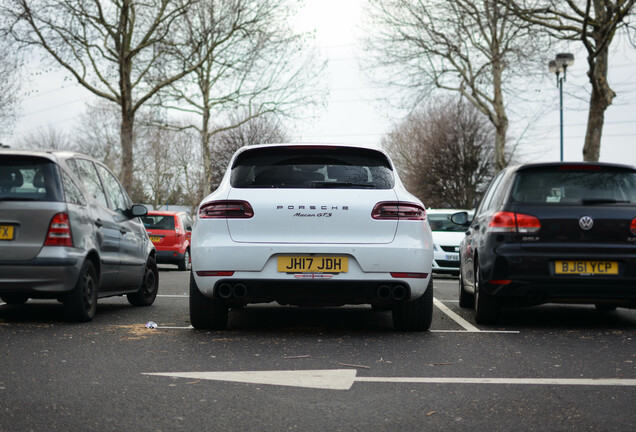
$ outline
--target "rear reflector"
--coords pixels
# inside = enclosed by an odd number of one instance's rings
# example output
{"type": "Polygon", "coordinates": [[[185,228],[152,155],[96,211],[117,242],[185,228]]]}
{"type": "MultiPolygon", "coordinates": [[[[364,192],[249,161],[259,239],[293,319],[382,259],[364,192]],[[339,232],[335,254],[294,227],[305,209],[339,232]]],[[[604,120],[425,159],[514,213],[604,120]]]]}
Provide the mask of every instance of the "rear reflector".
{"type": "Polygon", "coordinates": [[[630,230],[633,235],[636,235],[636,218],[634,218],[631,223],[630,230]]]}
{"type": "Polygon", "coordinates": [[[511,283],[513,281],[509,280],[492,280],[488,281],[490,284],[499,285],[506,285],[511,283]]]}
{"type": "Polygon", "coordinates": [[[233,276],[234,272],[235,271],[196,271],[197,276],[204,277],[220,277],[233,276]]]}
{"type": "Polygon", "coordinates": [[[429,273],[413,273],[395,272],[391,272],[391,276],[395,278],[414,278],[423,279],[427,277],[429,273]]]}
{"type": "Polygon", "coordinates": [[[374,207],[372,213],[372,218],[378,220],[425,220],[425,209],[418,204],[414,203],[388,202],[379,202],[374,207]]]}
{"type": "Polygon", "coordinates": [[[73,247],[73,243],[72,236],[68,214],[64,212],[54,215],[50,223],[44,246],[60,246],[73,247]]]}
{"type": "Polygon", "coordinates": [[[199,219],[206,219],[210,218],[214,219],[244,219],[251,218],[255,215],[253,209],[249,203],[245,201],[231,200],[223,200],[221,201],[214,201],[203,204],[199,210],[199,219]]]}

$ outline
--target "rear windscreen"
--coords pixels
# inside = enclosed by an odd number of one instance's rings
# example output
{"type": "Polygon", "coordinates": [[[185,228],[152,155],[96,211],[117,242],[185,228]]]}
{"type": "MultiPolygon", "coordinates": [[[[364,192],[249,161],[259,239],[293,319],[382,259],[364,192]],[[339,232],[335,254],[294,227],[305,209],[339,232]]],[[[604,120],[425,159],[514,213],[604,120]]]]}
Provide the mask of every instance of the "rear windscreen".
{"type": "Polygon", "coordinates": [[[173,215],[147,215],[142,217],[142,221],[146,229],[152,229],[175,230],[175,219],[173,215]]]}
{"type": "Polygon", "coordinates": [[[583,168],[563,166],[522,170],[518,172],[513,187],[512,197],[515,202],[558,204],[603,204],[636,203],[636,173],[630,170],[613,167],[590,166],[583,168]]]}
{"type": "Polygon", "coordinates": [[[238,156],[231,169],[231,186],[237,188],[327,188],[350,189],[391,189],[395,183],[390,163],[383,153],[371,149],[301,146],[264,148],[245,151],[238,156]]]}
{"type": "Polygon", "coordinates": [[[27,201],[63,201],[63,196],[58,169],[55,163],[45,158],[21,156],[3,155],[0,161],[0,200],[27,201]]]}

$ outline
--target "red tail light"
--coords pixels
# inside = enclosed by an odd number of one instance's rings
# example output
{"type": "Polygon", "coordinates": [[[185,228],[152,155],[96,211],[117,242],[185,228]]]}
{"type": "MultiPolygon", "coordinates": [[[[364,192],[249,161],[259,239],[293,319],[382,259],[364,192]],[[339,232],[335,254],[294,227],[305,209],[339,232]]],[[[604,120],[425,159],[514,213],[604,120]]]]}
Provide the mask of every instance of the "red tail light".
{"type": "Polygon", "coordinates": [[[44,246],[62,246],[73,247],[73,242],[69,218],[67,213],[57,213],[51,220],[44,246]]]}
{"type": "Polygon", "coordinates": [[[488,228],[488,232],[493,233],[534,233],[540,230],[541,226],[539,219],[535,216],[509,212],[497,212],[491,217],[488,228]]]}
{"type": "Polygon", "coordinates": [[[255,215],[253,209],[249,203],[245,201],[229,200],[224,200],[222,201],[214,201],[203,204],[199,210],[199,219],[205,219],[209,218],[216,219],[236,219],[234,218],[243,219],[251,218],[255,215]]]}
{"type": "Polygon", "coordinates": [[[522,214],[516,213],[517,228],[519,233],[534,233],[538,231],[541,227],[540,221],[537,217],[529,215],[522,214]]]}
{"type": "Polygon", "coordinates": [[[424,208],[418,204],[412,203],[388,202],[380,202],[375,205],[372,212],[372,218],[378,220],[425,220],[426,213],[424,208]]]}
{"type": "Polygon", "coordinates": [[[634,218],[631,223],[630,230],[632,234],[636,235],[636,218],[634,218]]]}

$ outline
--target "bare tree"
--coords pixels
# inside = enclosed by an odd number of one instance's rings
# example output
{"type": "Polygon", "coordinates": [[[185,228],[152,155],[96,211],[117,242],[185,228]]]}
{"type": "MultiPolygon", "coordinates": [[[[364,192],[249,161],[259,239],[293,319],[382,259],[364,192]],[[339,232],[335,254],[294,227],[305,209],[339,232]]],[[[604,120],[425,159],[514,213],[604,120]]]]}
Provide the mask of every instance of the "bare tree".
{"type": "Polygon", "coordinates": [[[625,20],[633,11],[636,0],[499,0],[512,6],[515,13],[527,22],[540,27],[553,38],[570,41],[581,40],[587,52],[588,76],[592,87],[589,108],[587,128],[583,150],[584,161],[599,161],[602,134],[604,123],[604,113],[611,104],[616,94],[611,88],[608,81],[608,65],[609,49],[618,30],[626,25],[625,20]]]}
{"type": "Polygon", "coordinates": [[[436,207],[473,208],[494,174],[493,157],[493,128],[475,107],[465,102],[459,102],[449,99],[434,99],[424,108],[416,111],[393,129],[382,141],[383,146],[389,151],[397,166],[407,189],[420,198],[427,206],[436,207]]]}
{"type": "Polygon", "coordinates": [[[193,45],[182,57],[183,63],[195,69],[192,78],[185,81],[176,82],[162,93],[162,106],[196,115],[189,125],[199,132],[204,171],[205,184],[212,186],[214,182],[212,136],[241,125],[261,116],[274,114],[289,117],[298,114],[316,102],[320,95],[316,89],[325,65],[318,63],[316,55],[308,50],[306,35],[295,34],[289,25],[292,12],[289,0],[227,0],[222,2],[202,2],[192,9],[188,17],[188,38],[193,45]],[[203,43],[207,49],[197,51],[195,47],[203,43]],[[239,117],[228,115],[239,110],[243,114],[239,117]]]}
{"type": "Polygon", "coordinates": [[[121,122],[120,143],[121,147],[121,176],[124,187],[130,191],[133,185],[133,128],[135,116],[139,109],[162,88],[182,78],[198,67],[200,63],[192,62],[186,68],[175,53],[204,59],[208,54],[204,47],[185,43],[180,38],[186,34],[182,18],[189,8],[196,6],[201,0],[33,0],[5,0],[0,7],[0,14],[8,19],[10,33],[19,43],[44,49],[53,61],[69,71],[81,85],[96,95],[117,104],[120,108],[121,122]]]}
{"type": "Polygon", "coordinates": [[[212,139],[211,164],[210,171],[212,175],[209,187],[213,190],[217,188],[224,175],[232,155],[240,148],[244,146],[259,144],[278,143],[288,142],[289,138],[283,129],[279,121],[272,115],[251,118],[246,121],[243,120],[247,115],[242,116],[236,115],[230,120],[234,124],[240,124],[240,126],[228,129],[215,135],[212,139]]]}
{"type": "Polygon", "coordinates": [[[19,76],[21,63],[14,50],[5,36],[0,32],[0,69],[0,137],[12,130],[17,117],[16,113],[19,102],[20,81],[19,76]]]}
{"type": "MultiPolygon", "coordinates": [[[[120,124],[117,106],[105,100],[97,100],[96,102],[87,105],[85,111],[79,118],[79,122],[72,132],[73,140],[73,147],[78,151],[90,155],[103,162],[115,173],[120,177],[121,171],[120,124]]],[[[138,128],[135,128],[136,135],[138,128]]]]}
{"type": "Polygon", "coordinates": [[[516,74],[523,73],[524,67],[540,50],[533,49],[533,38],[529,37],[528,25],[510,13],[509,7],[498,0],[415,0],[411,1],[395,0],[371,0],[368,48],[373,55],[373,70],[380,73],[378,79],[383,80],[395,88],[403,88],[407,96],[405,102],[408,106],[416,106],[426,99],[435,88],[459,93],[489,119],[496,131],[495,138],[494,161],[495,167],[498,171],[507,165],[505,145],[509,126],[509,120],[504,96],[507,84],[516,74]]]}
{"type": "Polygon", "coordinates": [[[46,128],[39,128],[29,133],[18,140],[17,143],[18,148],[53,150],[73,150],[74,147],[68,135],[56,128],[50,126],[46,128]]]}

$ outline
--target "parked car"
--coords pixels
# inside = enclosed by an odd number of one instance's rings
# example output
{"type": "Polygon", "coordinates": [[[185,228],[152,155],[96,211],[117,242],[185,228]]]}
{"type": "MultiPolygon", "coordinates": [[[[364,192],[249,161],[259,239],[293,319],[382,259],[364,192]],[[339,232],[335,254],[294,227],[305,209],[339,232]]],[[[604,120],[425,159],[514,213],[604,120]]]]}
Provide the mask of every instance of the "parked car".
{"type": "MultiPolygon", "coordinates": [[[[510,167],[500,172],[491,183],[460,246],[460,261],[459,300],[462,307],[474,306],[477,323],[494,323],[498,318],[502,307],[532,305],[555,302],[595,304],[599,310],[612,310],[618,307],[636,308],[636,167],[605,163],[561,163],[530,164],[510,167]]],[[[453,222],[467,223],[466,212],[452,215],[453,222]]]]}
{"type": "Polygon", "coordinates": [[[467,212],[469,218],[472,218],[473,211],[455,209],[427,209],[426,212],[428,221],[432,231],[434,247],[433,273],[455,275],[459,275],[459,246],[465,235],[466,227],[456,224],[451,221],[451,216],[455,213],[463,211],[467,212]]]}
{"type": "Polygon", "coordinates": [[[285,305],[320,305],[369,304],[392,311],[394,326],[400,330],[427,330],[431,324],[433,299],[432,264],[432,238],[423,204],[405,190],[388,155],[381,150],[354,146],[278,144],[244,147],[236,152],[218,189],[201,202],[192,239],[192,272],[190,288],[190,316],[192,325],[198,329],[219,329],[227,326],[229,307],[238,307],[251,303],[276,301],[285,305]]]}
{"type": "Polygon", "coordinates": [[[189,215],[185,212],[180,211],[176,212],[172,211],[149,211],[147,215],[141,218],[151,240],[155,246],[157,253],[156,258],[158,263],[176,264],[180,271],[189,270],[191,265],[190,252],[190,243],[193,223],[189,215]]]}
{"type": "Polygon", "coordinates": [[[155,260],[155,250],[139,218],[147,213],[147,208],[141,205],[133,205],[123,188],[108,168],[90,157],[77,153],[57,151],[26,151],[2,149],[0,153],[0,297],[6,304],[23,304],[30,298],[52,298],[62,301],[67,319],[74,321],[90,321],[95,314],[98,298],[125,294],[133,306],[148,306],[154,302],[158,287],[158,275],[155,260]]]}

